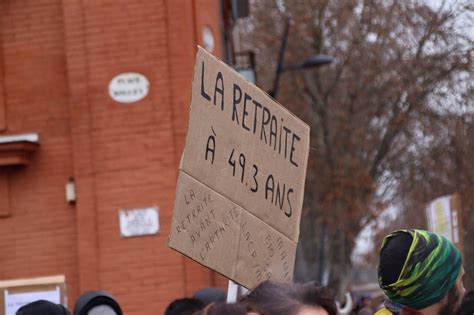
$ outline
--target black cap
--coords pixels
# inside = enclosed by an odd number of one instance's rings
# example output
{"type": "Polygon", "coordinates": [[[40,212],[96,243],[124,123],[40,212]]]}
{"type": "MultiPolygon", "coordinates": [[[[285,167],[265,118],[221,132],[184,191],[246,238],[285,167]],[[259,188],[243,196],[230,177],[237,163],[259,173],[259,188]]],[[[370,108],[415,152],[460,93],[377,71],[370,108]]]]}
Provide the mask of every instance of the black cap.
{"type": "Polygon", "coordinates": [[[226,294],[224,290],[219,288],[204,288],[199,290],[194,293],[193,298],[199,299],[200,300],[206,305],[207,305],[214,302],[225,302],[226,300],[226,294]]]}
{"type": "Polygon", "coordinates": [[[122,311],[120,306],[113,296],[109,293],[104,291],[88,291],[81,295],[76,302],[74,308],[74,315],[87,315],[90,310],[95,307],[102,305],[106,305],[112,308],[118,315],[122,315],[122,311]]]}
{"type": "Polygon", "coordinates": [[[27,304],[21,307],[16,313],[16,315],[70,315],[70,313],[63,305],[44,300],[39,300],[34,302],[27,304]]]}
{"type": "Polygon", "coordinates": [[[411,245],[413,241],[413,237],[407,232],[401,232],[396,234],[387,240],[387,244],[383,248],[380,253],[378,272],[379,282],[386,284],[391,284],[396,282],[399,277],[403,267],[411,245]]]}

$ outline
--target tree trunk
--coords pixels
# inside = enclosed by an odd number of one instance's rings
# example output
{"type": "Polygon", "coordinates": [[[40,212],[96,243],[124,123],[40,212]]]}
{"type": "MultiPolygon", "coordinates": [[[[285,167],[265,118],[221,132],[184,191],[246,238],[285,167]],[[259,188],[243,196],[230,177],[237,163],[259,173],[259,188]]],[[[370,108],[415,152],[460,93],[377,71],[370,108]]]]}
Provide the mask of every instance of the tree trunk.
{"type": "Polygon", "coordinates": [[[319,273],[320,268],[319,255],[321,248],[319,240],[321,235],[321,224],[316,220],[314,211],[303,211],[300,227],[300,239],[298,245],[296,256],[294,279],[298,282],[303,282],[312,281],[320,282],[319,273]]]}
{"type": "Polygon", "coordinates": [[[311,212],[302,214],[300,240],[298,246],[296,259],[294,279],[298,282],[305,282],[313,280],[322,285],[326,285],[330,287],[336,295],[337,301],[344,302],[344,296],[350,283],[351,267],[351,256],[354,245],[354,241],[350,239],[342,226],[332,226],[323,221],[321,217],[309,219],[315,214],[311,212]],[[321,270],[329,271],[329,279],[328,283],[322,283],[321,270]],[[321,239],[324,243],[323,249],[321,245],[321,239]],[[321,234],[325,231],[325,235],[321,234]]]}
{"type": "Polygon", "coordinates": [[[327,244],[331,259],[329,280],[328,286],[335,292],[337,300],[343,304],[350,280],[351,270],[352,266],[351,261],[352,248],[354,247],[354,241],[348,238],[344,228],[339,226],[334,229],[332,235],[328,239],[327,244]]]}

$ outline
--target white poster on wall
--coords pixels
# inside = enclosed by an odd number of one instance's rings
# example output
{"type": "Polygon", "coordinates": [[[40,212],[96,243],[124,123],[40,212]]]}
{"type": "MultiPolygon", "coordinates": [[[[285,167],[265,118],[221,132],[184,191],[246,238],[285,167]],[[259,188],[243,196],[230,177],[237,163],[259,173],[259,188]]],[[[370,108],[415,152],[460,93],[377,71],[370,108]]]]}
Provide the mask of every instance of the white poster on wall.
{"type": "Polygon", "coordinates": [[[122,209],[119,211],[119,215],[120,233],[122,237],[140,236],[157,234],[160,228],[159,221],[159,207],[148,207],[150,208],[132,209],[127,209],[129,210],[122,209]]]}
{"type": "MultiPolygon", "coordinates": [[[[439,234],[445,237],[454,243],[451,219],[450,196],[446,196],[437,199],[430,203],[427,210],[428,214],[428,220],[429,230],[439,234]]],[[[456,224],[457,227],[457,221],[456,224]]]]}
{"type": "Polygon", "coordinates": [[[60,297],[60,288],[58,285],[55,290],[45,291],[26,292],[18,293],[10,293],[6,288],[4,292],[5,310],[5,315],[15,315],[17,310],[21,307],[32,302],[39,300],[46,300],[57,304],[61,304],[60,297]]]}

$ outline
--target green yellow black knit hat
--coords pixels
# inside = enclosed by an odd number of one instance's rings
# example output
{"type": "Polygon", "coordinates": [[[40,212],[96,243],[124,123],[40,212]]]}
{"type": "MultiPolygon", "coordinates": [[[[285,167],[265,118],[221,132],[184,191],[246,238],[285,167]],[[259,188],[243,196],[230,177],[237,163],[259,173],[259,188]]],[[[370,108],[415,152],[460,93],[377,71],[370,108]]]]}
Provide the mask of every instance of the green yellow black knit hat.
{"type": "Polygon", "coordinates": [[[387,235],[383,241],[380,254],[381,258],[378,270],[379,278],[379,285],[390,300],[417,310],[427,307],[440,301],[454,285],[461,270],[461,255],[454,245],[441,235],[421,230],[399,230],[387,235]],[[393,264],[384,262],[397,257],[383,260],[382,256],[389,257],[389,253],[384,253],[388,243],[391,243],[389,251],[398,246],[405,246],[407,254],[398,258],[401,269],[394,271],[393,264]],[[394,278],[386,275],[392,272],[397,272],[394,278]]]}

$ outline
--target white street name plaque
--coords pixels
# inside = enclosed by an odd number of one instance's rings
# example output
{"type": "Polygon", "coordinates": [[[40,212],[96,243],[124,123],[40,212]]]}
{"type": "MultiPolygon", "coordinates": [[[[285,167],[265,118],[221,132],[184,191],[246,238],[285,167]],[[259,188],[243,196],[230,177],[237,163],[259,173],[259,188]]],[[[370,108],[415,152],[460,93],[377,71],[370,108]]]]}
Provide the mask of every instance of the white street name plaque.
{"type": "Polygon", "coordinates": [[[122,237],[129,237],[138,236],[158,234],[160,228],[159,223],[159,211],[158,207],[149,207],[149,208],[122,210],[119,211],[120,233],[122,237]]]}
{"type": "Polygon", "coordinates": [[[115,101],[121,103],[132,103],[137,102],[145,98],[148,93],[149,89],[149,82],[147,78],[143,75],[139,73],[129,72],[131,73],[123,73],[116,76],[110,81],[108,89],[110,97],[115,101]]]}

